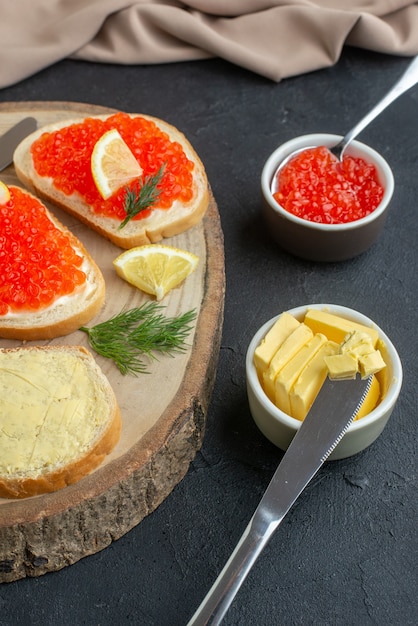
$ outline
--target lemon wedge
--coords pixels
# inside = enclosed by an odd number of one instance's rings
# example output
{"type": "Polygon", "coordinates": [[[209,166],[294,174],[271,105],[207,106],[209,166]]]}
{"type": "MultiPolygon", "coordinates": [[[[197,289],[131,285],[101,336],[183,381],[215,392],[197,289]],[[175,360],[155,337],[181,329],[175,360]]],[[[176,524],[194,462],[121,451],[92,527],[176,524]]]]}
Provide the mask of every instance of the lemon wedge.
{"type": "Polygon", "coordinates": [[[1,181],[0,182],[0,205],[6,204],[10,199],[10,192],[6,184],[1,181]]]}
{"type": "Polygon", "coordinates": [[[117,130],[113,129],[104,133],[96,143],[93,149],[91,157],[91,170],[95,184],[102,198],[106,199],[121,188],[142,175],[143,171],[132,152],[117,130]]]}
{"type": "Polygon", "coordinates": [[[199,259],[196,255],[187,251],[161,244],[150,244],[133,248],[124,252],[112,262],[118,275],[128,282],[146,293],[153,295],[159,301],[172,289],[180,284],[191,273],[196,269],[199,259]]]}

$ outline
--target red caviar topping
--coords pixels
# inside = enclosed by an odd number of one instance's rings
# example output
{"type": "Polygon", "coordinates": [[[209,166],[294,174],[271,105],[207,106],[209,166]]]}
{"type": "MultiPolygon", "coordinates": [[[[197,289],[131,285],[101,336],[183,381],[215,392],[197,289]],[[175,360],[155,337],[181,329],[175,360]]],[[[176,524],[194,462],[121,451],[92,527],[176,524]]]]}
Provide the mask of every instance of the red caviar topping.
{"type": "MultiPolygon", "coordinates": [[[[89,118],[80,123],[74,124],[52,133],[45,133],[32,145],[32,155],[35,169],[40,176],[52,178],[55,186],[68,196],[77,191],[91,207],[95,213],[122,220],[126,217],[125,204],[126,189],[121,189],[107,200],[103,200],[96,187],[91,172],[91,155],[95,144],[106,131],[116,128],[137,159],[143,170],[143,177],[155,175],[164,163],[164,174],[158,186],[160,193],[158,204],[159,208],[169,209],[175,201],[188,202],[193,198],[193,173],[194,163],[187,158],[180,143],[171,141],[166,133],[160,130],[153,121],[138,117],[132,117],[123,113],[117,113],[104,120],[89,118]]],[[[139,213],[134,219],[141,219],[150,214],[150,209],[139,213]]]]}
{"type": "Polygon", "coordinates": [[[10,201],[0,206],[0,316],[12,312],[35,311],[48,307],[59,297],[71,294],[81,285],[85,283],[86,274],[80,269],[83,261],[73,248],[67,235],[58,229],[50,220],[43,205],[37,200],[17,188],[10,188],[10,201]]]}
{"type": "Polygon", "coordinates": [[[375,210],[382,200],[384,190],[378,179],[376,168],[362,159],[344,155],[342,163],[324,146],[304,150],[289,161],[278,174],[277,192],[273,194],[278,203],[289,212],[305,220],[328,224],[337,224],[355,221],[366,216],[375,210]]]}

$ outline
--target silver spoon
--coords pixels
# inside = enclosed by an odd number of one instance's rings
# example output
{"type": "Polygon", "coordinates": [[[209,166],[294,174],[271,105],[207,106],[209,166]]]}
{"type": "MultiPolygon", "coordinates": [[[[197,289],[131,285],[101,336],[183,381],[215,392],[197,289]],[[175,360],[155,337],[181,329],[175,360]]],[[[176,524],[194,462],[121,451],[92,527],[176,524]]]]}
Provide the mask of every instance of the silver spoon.
{"type": "MultiPolygon", "coordinates": [[[[337,144],[328,149],[341,161],[345,150],[351,141],[370,123],[385,109],[394,101],[418,82],[418,56],[416,56],[398,80],[389,91],[337,144]]],[[[277,175],[280,169],[294,156],[303,150],[309,149],[306,147],[290,154],[285,160],[281,162],[273,177],[272,186],[273,193],[276,189],[276,185],[277,175]]]]}
{"type": "Polygon", "coordinates": [[[348,132],[338,144],[330,148],[330,151],[341,161],[345,150],[349,143],[370,123],[385,109],[394,101],[418,82],[418,57],[417,55],[407,68],[403,74],[384,97],[348,132]]]}

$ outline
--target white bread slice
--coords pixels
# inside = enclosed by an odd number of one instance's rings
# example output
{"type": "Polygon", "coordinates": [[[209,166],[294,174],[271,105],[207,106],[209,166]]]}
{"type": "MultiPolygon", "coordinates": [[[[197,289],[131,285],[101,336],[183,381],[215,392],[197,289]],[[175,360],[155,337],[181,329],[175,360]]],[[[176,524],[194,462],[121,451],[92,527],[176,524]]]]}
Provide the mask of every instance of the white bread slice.
{"type": "MultiPolygon", "coordinates": [[[[81,242],[45,207],[49,220],[60,230],[65,233],[69,240],[71,245],[83,259],[82,271],[86,274],[86,282],[72,294],[58,298],[51,306],[35,311],[25,311],[0,315],[0,337],[11,339],[30,340],[50,339],[69,334],[73,332],[90,321],[99,311],[103,304],[105,296],[105,282],[101,271],[81,242]]],[[[14,186],[8,188],[13,191],[14,186]]],[[[26,190],[27,195],[32,196],[26,190]]],[[[38,198],[34,199],[39,202],[38,198]]],[[[42,248],[38,251],[42,252],[42,248]]]]}
{"type": "MultiPolygon", "coordinates": [[[[194,163],[193,177],[194,193],[193,198],[186,204],[176,200],[168,210],[159,208],[158,203],[152,207],[152,214],[139,220],[132,220],[119,230],[120,220],[98,215],[92,209],[79,194],[66,195],[54,186],[51,178],[40,177],[34,169],[31,153],[31,144],[45,132],[52,132],[73,124],[82,123],[84,119],[74,119],[46,125],[25,138],[16,149],[14,155],[14,164],[17,175],[21,181],[40,196],[52,202],[107,238],[119,247],[127,249],[133,247],[157,242],[164,238],[173,236],[183,232],[198,223],[206,212],[209,202],[209,189],[205,169],[200,159],[188,140],[178,129],[164,121],[148,115],[139,116],[153,122],[166,133],[171,141],[180,143],[188,159],[194,163]]],[[[106,120],[109,116],[99,115],[91,117],[106,120]]],[[[137,116],[130,114],[132,118],[137,116]]]]}
{"type": "Polygon", "coordinates": [[[56,491],[78,481],[98,467],[114,447],[119,439],[121,430],[121,418],[116,398],[108,380],[89,352],[82,346],[49,346],[45,347],[24,347],[0,350],[0,498],[23,498],[56,491]]]}

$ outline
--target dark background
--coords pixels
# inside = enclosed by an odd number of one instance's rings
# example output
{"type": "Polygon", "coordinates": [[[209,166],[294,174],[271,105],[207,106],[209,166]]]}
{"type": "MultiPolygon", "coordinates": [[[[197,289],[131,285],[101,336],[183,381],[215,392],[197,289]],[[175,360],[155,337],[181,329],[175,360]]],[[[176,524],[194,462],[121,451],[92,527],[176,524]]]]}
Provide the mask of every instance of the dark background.
{"type": "Polygon", "coordinates": [[[321,131],[342,134],[354,125],[388,89],[408,64],[408,59],[346,49],[335,67],[274,83],[218,59],[168,65],[123,67],[65,60],[16,85],[0,91],[0,101],[67,100],[97,104],[158,116],[172,123],[186,134],[203,160],[219,209],[224,233],[227,283],[223,334],[217,378],[208,416],[204,443],[185,478],[157,510],[109,548],[60,571],[0,586],[0,625],[119,625],[170,626],[185,625],[213,582],[245,528],[282,455],[254,426],[246,401],[244,359],[249,340],[261,324],[287,308],[316,302],[347,305],[372,318],[392,339],[404,366],[404,384],[399,402],[383,434],[369,449],[351,458],[326,464],[293,507],[257,562],[226,616],[225,625],[405,626],[418,624],[417,527],[417,301],[418,87],[409,91],[365,131],[360,138],[382,153],[394,170],[396,188],[384,234],[370,251],[349,262],[322,265],[299,260],[281,251],[273,242],[260,219],[260,173],[265,160],[280,143],[297,135],[321,131]]]}

